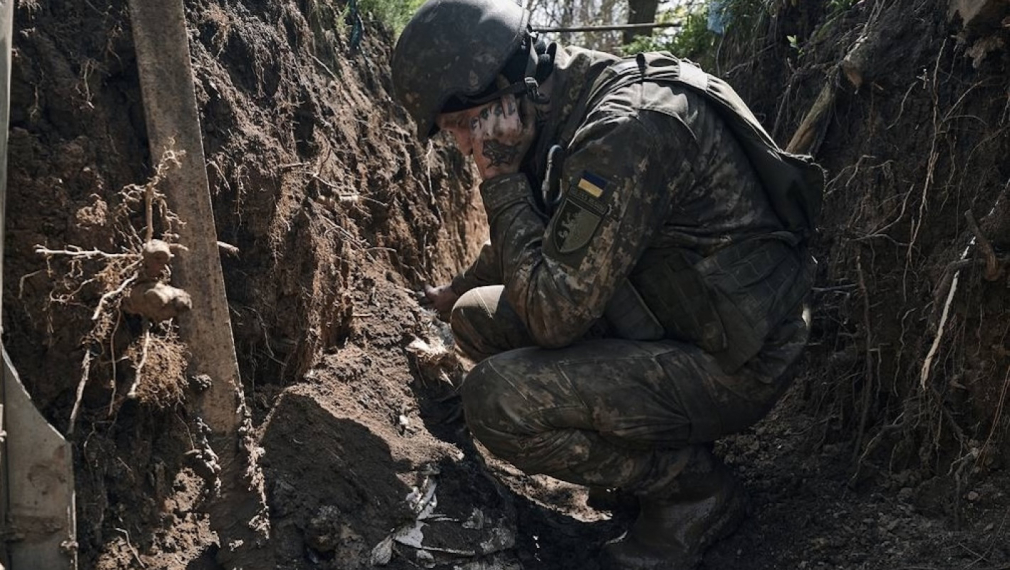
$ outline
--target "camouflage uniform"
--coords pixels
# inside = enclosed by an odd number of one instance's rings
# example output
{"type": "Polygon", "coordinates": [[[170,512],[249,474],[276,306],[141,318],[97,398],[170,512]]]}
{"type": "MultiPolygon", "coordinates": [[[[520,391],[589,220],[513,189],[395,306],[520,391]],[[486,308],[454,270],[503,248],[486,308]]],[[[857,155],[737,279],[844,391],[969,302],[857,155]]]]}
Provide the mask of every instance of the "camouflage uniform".
{"type": "Polygon", "coordinates": [[[739,144],[707,101],[687,88],[642,82],[608,91],[587,108],[579,108],[589,86],[616,57],[571,47],[558,53],[551,106],[523,172],[487,180],[480,186],[492,236],[473,265],[453,281],[453,290],[462,296],[452,311],[451,324],[460,348],[478,363],[463,381],[462,396],[468,423],[474,435],[494,453],[526,471],[591,486],[618,487],[641,494],[661,493],[681,473],[692,448],[745,428],[765,415],[787,386],[786,372],[804,347],[809,330],[794,295],[782,295],[782,289],[806,290],[811,269],[801,248],[772,237],[783,229],[739,144]],[[544,182],[558,181],[563,197],[548,216],[535,198],[544,182]],[[756,344],[735,333],[738,315],[762,331],[756,344]],[[548,150],[559,141],[566,150],[561,169],[549,165],[548,150]],[[734,310],[724,310],[728,298],[734,310]]]}

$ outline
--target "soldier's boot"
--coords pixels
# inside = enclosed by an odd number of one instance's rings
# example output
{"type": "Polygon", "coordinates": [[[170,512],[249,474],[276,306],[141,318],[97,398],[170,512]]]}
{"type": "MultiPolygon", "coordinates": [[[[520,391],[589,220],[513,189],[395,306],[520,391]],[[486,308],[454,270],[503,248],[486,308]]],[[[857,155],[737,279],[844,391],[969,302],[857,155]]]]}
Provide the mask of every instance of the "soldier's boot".
{"type": "Polygon", "coordinates": [[[641,510],[637,519],[624,537],[605,546],[604,551],[610,568],[614,570],[687,570],[695,568],[708,548],[734,531],[746,514],[746,501],[743,489],[724,464],[704,449],[667,490],[640,497],[641,510]]]}

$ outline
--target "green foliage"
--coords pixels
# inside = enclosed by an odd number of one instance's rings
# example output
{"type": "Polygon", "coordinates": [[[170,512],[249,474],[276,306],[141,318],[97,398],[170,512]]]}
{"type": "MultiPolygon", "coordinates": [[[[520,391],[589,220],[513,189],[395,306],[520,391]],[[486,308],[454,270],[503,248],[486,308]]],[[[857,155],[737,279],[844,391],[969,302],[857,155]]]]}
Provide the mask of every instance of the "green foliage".
{"type": "Polygon", "coordinates": [[[393,30],[397,36],[417,9],[423,4],[424,0],[358,0],[358,9],[362,16],[377,20],[393,30]]]}
{"type": "Polygon", "coordinates": [[[356,8],[359,17],[366,21],[371,22],[377,21],[390,29],[397,35],[425,0],[310,0],[312,10],[319,22],[328,29],[336,30],[341,36],[346,38],[351,34],[354,23],[353,12],[356,8]]]}
{"type": "Polygon", "coordinates": [[[681,5],[657,15],[657,23],[679,23],[680,27],[656,29],[653,36],[638,36],[633,42],[622,47],[622,53],[631,54],[646,51],[668,51],[679,57],[695,58],[709,50],[717,36],[707,28],[708,2],[696,2],[691,4],[681,5]]]}
{"type": "MultiPolygon", "coordinates": [[[[761,16],[771,8],[771,4],[763,0],[722,0],[717,3],[713,0],[696,0],[678,5],[657,15],[657,21],[662,22],[680,23],[680,27],[672,28],[667,32],[658,28],[658,33],[650,37],[638,37],[632,43],[622,47],[623,53],[628,54],[644,51],[666,50],[679,57],[683,57],[704,64],[715,56],[714,50],[721,36],[709,29],[709,17],[711,9],[720,11],[727,32],[749,34],[761,16]]],[[[829,0],[834,2],[851,4],[854,0],[829,0]]]]}

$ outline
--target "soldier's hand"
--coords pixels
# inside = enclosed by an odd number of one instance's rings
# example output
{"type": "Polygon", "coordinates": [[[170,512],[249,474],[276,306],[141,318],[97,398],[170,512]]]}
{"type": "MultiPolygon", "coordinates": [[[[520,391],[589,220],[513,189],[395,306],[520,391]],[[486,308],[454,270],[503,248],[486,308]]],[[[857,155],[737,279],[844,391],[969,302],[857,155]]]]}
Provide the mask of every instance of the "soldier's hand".
{"type": "Polygon", "coordinates": [[[535,136],[535,122],[533,116],[524,116],[524,109],[514,95],[508,95],[483,106],[470,119],[470,136],[474,160],[483,179],[488,180],[497,176],[519,172],[521,163],[535,136]]]}
{"type": "Polygon", "coordinates": [[[419,300],[422,306],[429,307],[435,310],[438,314],[441,320],[448,322],[451,311],[455,303],[459,297],[448,284],[435,287],[426,284],[423,291],[419,295],[419,300]]]}
{"type": "Polygon", "coordinates": [[[466,156],[472,155],[482,178],[486,180],[502,175],[516,173],[536,134],[535,112],[532,105],[520,103],[514,95],[508,95],[478,107],[440,114],[437,118],[437,125],[441,130],[451,133],[460,152],[466,156]]]}

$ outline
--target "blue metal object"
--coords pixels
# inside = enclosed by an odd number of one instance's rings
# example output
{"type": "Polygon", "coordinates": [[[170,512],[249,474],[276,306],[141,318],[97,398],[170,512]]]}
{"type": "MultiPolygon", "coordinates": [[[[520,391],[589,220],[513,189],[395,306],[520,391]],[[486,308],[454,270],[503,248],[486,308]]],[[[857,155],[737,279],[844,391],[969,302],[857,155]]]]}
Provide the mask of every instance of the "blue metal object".
{"type": "Polygon", "coordinates": [[[349,9],[347,19],[351,26],[349,45],[352,52],[356,52],[360,46],[364,32],[363,22],[358,9],[357,0],[349,0],[349,9]]]}

